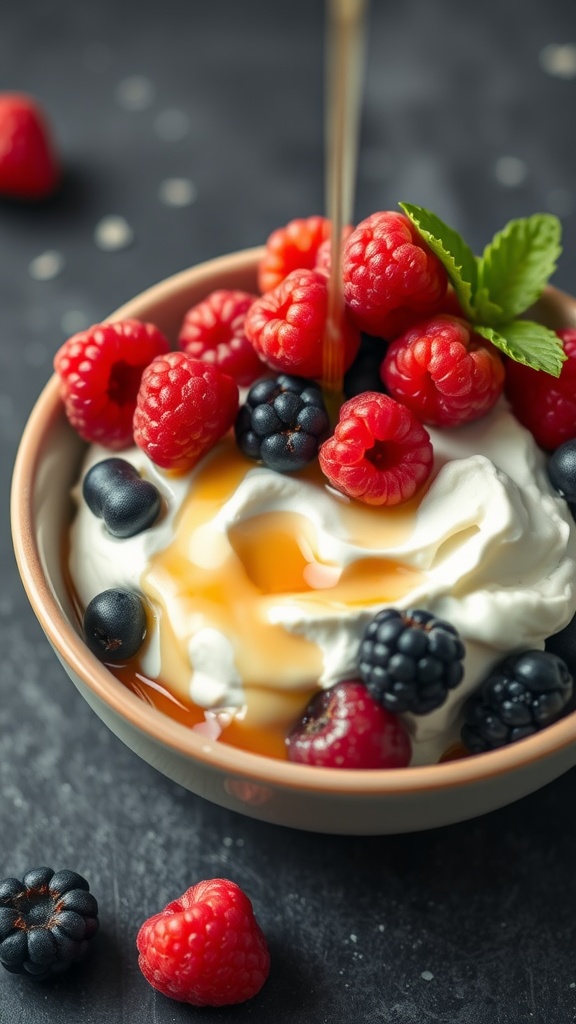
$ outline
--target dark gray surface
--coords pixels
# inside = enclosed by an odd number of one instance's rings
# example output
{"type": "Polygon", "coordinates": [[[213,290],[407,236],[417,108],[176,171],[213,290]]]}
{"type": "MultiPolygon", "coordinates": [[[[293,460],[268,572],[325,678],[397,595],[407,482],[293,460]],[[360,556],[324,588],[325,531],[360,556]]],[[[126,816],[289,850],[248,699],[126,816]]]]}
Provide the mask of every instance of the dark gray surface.
{"type": "MultiPolygon", "coordinates": [[[[0,972],[0,1024],[220,1021],[400,1024],[515,1024],[576,1021],[576,965],[574,959],[574,772],[514,806],[471,823],[421,835],[385,838],[330,838],[269,827],[210,805],[159,776],[110,734],[73,689],[33,618],[14,565],[9,535],[8,492],[13,458],[26,417],[50,372],[52,355],[66,335],[61,319],[73,309],[93,323],[143,287],[191,263],[262,241],[272,229],[293,217],[322,211],[322,3],[299,0],[281,6],[261,0],[67,3],[60,0],[0,4],[0,89],[23,89],[40,97],[52,117],[68,172],[62,196],[39,208],[0,204],[0,413],[2,509],[0,540],[0,765],[0,877],[42,863],[75,868],[87,876],[100,901],[102,926],[91,960],[56,985],[36,986],[0,972]],[[247,889],[272,946],[271,979],[256,1001],[234,1010],[196,1011],[155,994],[138,972],[134,937],[141,921],[196,880],[223,874],[247,889]],[[95,223],[110,212],[124,215],[136,231],[132,248],[104,254],[92,242],[95,223]],[[118,83],[133,74],[145,75],[155,86],[155,101],[145,110],[127,113],[115,100],[118,83]],[[158,186],[166,177],[189,177],[199,190],[196,203],[179,211],[158,202],[158,186]],[[169,108],[188,113],[190,132],[179,142],[161,142],[155,130],[156,117],[169,108]],[[34,281],[28,271],[32,258],[56,249],[67,263],[53,281],[34,281]]],[[[575,289],[576,218],[575,51],[564,51],[563,75],[547,73],[540,57],[546,45],[576,45],[575,0],[486,0],[476,8],[455,1],[372,2],[356,219],[403,199],[430,206],[462,232],[477,252],[508,218],[546,209],[563,214],[566,253],[554,283],[575,289]],[[497,178],[503,156],[516,158],[525,180],[509,187],[497,178]]]]}

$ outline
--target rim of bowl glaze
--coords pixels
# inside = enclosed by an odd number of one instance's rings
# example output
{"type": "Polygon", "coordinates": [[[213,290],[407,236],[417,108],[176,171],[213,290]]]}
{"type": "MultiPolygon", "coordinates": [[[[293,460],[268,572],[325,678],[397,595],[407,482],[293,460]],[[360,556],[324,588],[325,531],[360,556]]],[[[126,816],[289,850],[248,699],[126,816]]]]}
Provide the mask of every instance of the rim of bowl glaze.
{"type": "MultiPolygon", "coordinates": [[[[337,795],[397,795],[452,788],[504,775],[549,756],[576,742],[576,711],[531,737],[493,751],[431,765],[393,769],[335,769],[299,765],[239,749],[222,741],[208,741],[143,701],[124,686],[90,651],[60,608],[45,577],[37,543],[33,504],[35,475],[39,464],[42,442],[54,424],[64,417],[57,378],[54,374],[39,396],[23,433],[14,468],[11,496],[12,533],[16,558],[22,581],[33,609],[48,638],[62,658],[100,700],[139,731],[193,761],[250,780],[296,790],[310,790],[337,795]]],[[[207,294],[220,274],[254,271],[263,249],[255,248],[217,258],[171,276],[141,293],[106,319],[138,317],[140,307],[155,302],[165,304],[185,289],[207,282],[207,294]]],[[[576,325],[576,299],[552,287],[547,288],[541,305],[558,320],[576,325]]]]}

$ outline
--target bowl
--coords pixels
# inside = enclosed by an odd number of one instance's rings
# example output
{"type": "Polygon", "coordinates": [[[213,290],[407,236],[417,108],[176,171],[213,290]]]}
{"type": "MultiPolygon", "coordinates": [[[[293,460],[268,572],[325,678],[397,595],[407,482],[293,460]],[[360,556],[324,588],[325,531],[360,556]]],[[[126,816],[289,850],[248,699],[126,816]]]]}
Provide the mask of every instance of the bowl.
{"type": "MultiPolygon", "coordinates": [[[[85,446],[67,422],[59,396],[58,380],[52,376],[35,405],[21,440],[13,475],[11,515],[14,546],[21,577],[36,616],[69,677],[102,721],[140,757],[183,787],[219,805],[268,822],[311,831],[342,834],[382,834],[424,830],[476,817],[520,798],[553,780],[576,764],[576,712],[535,735],[503,749],[436,765],[389,770],[339,770],[298,765],[239,750],[223,742],[209,742],[136,697],[101,664],[83,642],[63,573],[62,546],[72,511],[70,492],[85,446]]],[[[131,316],[152,322],[173,339],[187,308],[218,287],[256,291],[256,267],[263,250],[252,249],[215,259],[175,275],[140,294],[110,316],[110,320],[131,316]]],[[[549,286],[534,314],[553,327],[576,325],[576,300],[549,286]]]]}

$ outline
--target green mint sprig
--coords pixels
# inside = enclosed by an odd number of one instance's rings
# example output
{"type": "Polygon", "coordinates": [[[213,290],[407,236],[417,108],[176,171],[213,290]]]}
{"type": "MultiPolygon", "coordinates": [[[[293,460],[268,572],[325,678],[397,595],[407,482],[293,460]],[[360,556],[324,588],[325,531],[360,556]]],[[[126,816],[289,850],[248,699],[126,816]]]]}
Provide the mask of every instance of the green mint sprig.
{"type": "Polygon", "coordinates": [[[444,265],[464,314],[473,323],[475,331],[517,362],[559,377],[565,356],[562,343],[555,332],[534,321],[519,317],[536,302],[556,267],[556,262],[561,252],[561,224],[556,216],[548,214],[535,214],[529,217],[510,221],[487,245],[481,257],[477,257],[458,233],[430,211],[409,203],[399,205],[428,246],[444,265]]]}

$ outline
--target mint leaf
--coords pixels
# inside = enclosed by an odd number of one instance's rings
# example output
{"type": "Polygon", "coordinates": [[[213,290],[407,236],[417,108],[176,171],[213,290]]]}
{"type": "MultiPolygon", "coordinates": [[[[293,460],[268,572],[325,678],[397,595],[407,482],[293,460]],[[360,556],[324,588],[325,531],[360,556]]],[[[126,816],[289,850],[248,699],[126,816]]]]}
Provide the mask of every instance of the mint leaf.
{"type": "Polygon", "coordinates": [[[562,364],[566,357],[561,341],[555,332],[536,322],[518,319],[498,326],[496,329],[490,326],[475,326],[474,330],[512,359],[537,370],[541,370],[555,377],[560,375],[562,364]]]}
{"type": "Polygon", "coordinates": [[[492,301],[490,293],[486,287],[479,287],[477,290],[474,303],[475,308],[474,319],[478,320],[481,324],[489,324],[498,323],[507,319],[504,315],[501,307],[492,301]]]}
{"type": "Polygon", "coordinates": [[[489,298],[489,306],[483,301],[476,305],[479,322],[494,324],[509,320],[523,312],[536,301],[556,267],[556,261],[561,251],[561,226],[558,218],[550,214],[535,214],[529,217],[511,221],[489,243],[478,263],[478,291],[489,298]],[[499,307],[499,313],[492,307],[499,307]]]}
{"type": "Polygon", "coordinates": [[[400,202],[399,206],[405,213],[429,247],[443,264],[456,293],[463,311],[469,318],[473,319],[473,305],[477,282],[477,261],[472,251],[459,234],[430,211],[412,204],[400,202]]]}

